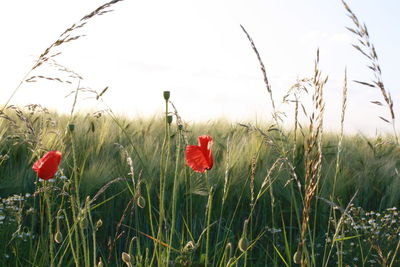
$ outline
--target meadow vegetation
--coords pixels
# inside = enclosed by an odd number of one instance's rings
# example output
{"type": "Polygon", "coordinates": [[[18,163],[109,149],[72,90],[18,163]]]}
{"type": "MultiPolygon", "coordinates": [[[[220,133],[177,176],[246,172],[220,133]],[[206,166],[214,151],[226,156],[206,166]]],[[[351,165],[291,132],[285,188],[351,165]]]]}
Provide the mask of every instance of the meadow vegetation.
{"type": "MultiPolygon", "coordinates": [[[[146,119],[117,116],[110,109],[88,114],[76,113],[73,106],[70,114],[60,114],[35,104],[24,107],[10,105],[11,97],[0,111],[0,266],[294,266],[399,266],[400,234],[399,208],[400,198],[399,151],[392,100],[382,81],[378,59],[365,25],[360,23],[347,4],[343,3],[355,27],[348,29],[359,37],[358,50],[371,61],[370,68],[375,76],[372,82],[358,82],[380,90],[383,100],[374,104],[387,106],[390,117],[381,119],[393,125],[393,134],[384,136],[344,135],[347,95],[347,76],[344,72],[341,124],[339,133],[324,133],[323,128],[324,100],[323,90],[328,78],[320,69],[318,52],[310,76],[296,82],[283,100],[294,109],[293,127],[287,130],[281,126],[285,116],[276,109],[265,66],[249,33],[241,26],[258,60],[273,110],[269,124],[234,123],[222,120],[188,124],[180,116],[173,103],[174,92],[164,92],[165,113],[146,119]],[[201,173],[194,172],[185,162],[185,147],[197,143],[197,137],[204,134],[212,136],[214,164],[211,170],[201,173]],[[32,164],[46,152],[58,149],[64,155],[54,179],[41,182],[32,169],[32,164]],[[310,100],[311,108],[304,108],[302,100],[310,100]]],[[[118,1],[112,1],[100,7],[66,30],[38,59],[21,83],[47,78],[35,73],[42,64],[52,64],[63,44],[79,39],[82,35],[74,33],[97,16],[107,13],[118,1]]],[[[100,92],[91,91],[100,102],[106,89],[100,92]]],[[[68,82],[54,77],[47,77],[59,82],[68,82]]],[[[75,95],[87,89],[76,88],[75,95]]],[[[60,72],[73,72],[64,68],[60,72]]]]}

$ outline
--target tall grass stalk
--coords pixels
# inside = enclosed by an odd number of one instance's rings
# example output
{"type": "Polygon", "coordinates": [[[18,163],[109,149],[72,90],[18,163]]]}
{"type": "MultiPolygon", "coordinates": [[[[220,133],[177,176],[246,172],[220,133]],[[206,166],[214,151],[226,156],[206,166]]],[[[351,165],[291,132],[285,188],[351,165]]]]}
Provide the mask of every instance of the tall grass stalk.
{"type": "MultiPolygon", "coordinates": [[[[336,186],[337,181],[340,170],[341,162],[341,156],[343,147],[344,129],[344,125],[345,117],[347,102],[347,69],[345,69],[344,74],[344,82],[342,92],[342,105],[341,110],[340,127],[339,138],[337,146],[335,169],[333,180],[332,193],[331,191],[330,201],[334,201],[336,186]]],[[[325,242],[323,265],[329,261],[329,257],[325,259],[327,249],[328,247],[326,242],[325,242]]],[[[336,215],[334,207],[330,207],[329,218],[333,215],[336,222],[336,215]]],[[[327,229],[330,229],[331,225],[331,221],[329,219],[327,229]]],[[[336,248],[338,252],[341,251],[337,242],[336,243],[336,248]]],[[[340,253],[338,253],[338,257],[340,257],[340,253]]],[[[338,262],[342,262],[339,259],[338,262]]]]}
{"type": "MultiPolygon", "coordinates": [[[[206,220],[206,235],[205,262],[205,267],[209,266],[210,261],[209,256],[210,247],[209,249],[210,243],[211,221],[211,217],[213,206],[213,200],[214,190],[212,186],[211,186],[208,191],[208,199],[206,209],[207,213],[206,220]]],[[[206,177],[208,176],[206,171],[206,177]]]]}
{"type": "Polygon", "coordinates": [[[47,181],[43,181],[44,195],[44,204],[46,205],[47,211],[48,230],[49,238],[49,242],[50,262],[50,267],[54,266],[55,259],[54,246],[54,242],[52,222],[53,222],[52,215],[52,211],[51,207],[52,205],[50,193],[48,191],[50,186],[49,186],[47,181]]]}
{"type": "Polygon", "coordinates": [[[305,189],[304,204],[302,218],[300,242],[297,253],[301,254],[301,266],[306,266],[311,264],[310,262],[309,253],[306,246],[306,236],[308,231],[312,201],[317,190],[321,174],[322,156],[322,137],[324,105],[323,98],[323,88],[327,81],[327,77],[323,79],[321,77],[321,73],[319,69],[319,50],[318,50],[315,62],[313,84],[315,91],[313,95],[313,100],[314,110],[312,114],[309,129],[309,136],[306,142],[305,159],[305,167],[306,171],[305,176],[305,189]]]}
{"type": "MultiPolygon", "coordinates": [[[[63,215],[64,215],[67,228],[68,232],[67,230],[68,245],[70,246],[71,254],[72,254],[75,266],[79,267],[80,265],[79,257],[78,250],[79,252],[79,247],[74,246],[73,238],[76,233],[74,226],[70,226],[72,225],[70,224],[67,212],[64,209],[63,211],[63,215]]],[[[76,243],[80,240],[77,239],[77,237],[76,235],[74,239],[76,243]]],[[[77,224],[75,220],[73,224],[77,224]]]]}
{"type": "MultiPolygon", "coordinates": [[[[41,65],[48,64],[52,67],[51,63],[54,63],[54,60],[62,53],[56,50],[61,47],[67,43],[73,42],[85,36],[76,32],[85,26],[90,21],[95,18],[111,11],[110,8],[119,2],[124,0],[112,0],[100,6],[88,14],[82,17],[78,22],[73,24],[62,33],[58,37],[53,43],[44,50],[34,62],[31,68],[25,75],[14,90],[3,106],[0,112],[3,113],[5,109],[22,85],[27,82],[35,82],[40,79],[43,79],[65,83],[72,83],[68,80],[63,80],[58,77],[51,77],[40,75],[35,75],[31,76],[34,71],[38,69],[41,65]]],[[[80,75],[58,64],[55,64],[59,72],[61,70],[68,73],[70,77],[79,79],[83,78],[80,75]]]]}
{"type": "MultiPolygon", "coordinates": [[[[168,106],[170,95],[170,91],[164,91],[165,108],[164,125],[165,127],[164,132],[164,136],[161,153],[160,169],[159,204],[159,213],[158,228],[157,239],[161,241],[163,238],[163,226],[165,222],[166,217],[165,210],[165,191],[167,175],[169,154],[170,146],[170,135],[169,131],[170,127],[170,124],[168,120],[169,114],[168,106]]],[[[158,248],[158,266],[162,266],[162,247],[157,242],[156,245],[158,248]]]]}
{"type": "Polygon", "coordinates": [[[262,72],[265,85],[269,95],[270,100],[272,107],[273,113],[272,115],[277,127],[281,124],[279,122],[278,120],[279,118],[277,110],[275,105],[275,101],[274,101],[272,89],[267,76],[265,67],[260,55],[251,36],[250,35],[242,25],[240,25],[241,28],[247,37],[250,43],[252,48],[256,55],[262,72]]]}
{"type": "MultiPolygon", "coordinates": [[[[365,24],[361,23],[355,14],[350,8],[348,4],[343,0],[342,1],[343,5],[347,12],[348,17],[351,19],[354,24],[355,28],[345,27],[352,33],[357,36],[358,43],[353,45],[353,47],[369,60],[369,64],[367,67],[371,70],[374,77],[372,83],[368,82],[361,81],[355,80],[354,82],[370,87],[375,88],[379,90],[386,105],[390,116],[390,120],[383,117],[379,116],[380,119],[386,122],[391,124],[396,144],[399,144],[395,121],[394,103],[390,93],[385,87],[383,82],[381,68],[379,62],[377,53],[375,48],[373,44],[370,40],[369,32],[365,24]]],[[[382,101],[370,101],[372,103],[379,106],[383,106],[382,101]]]]}
{"type": "MultiPolygon", "coordinates": [[[[177,200],[178,196],[177,196],[179,185],[178,177],[179,175],[180,158],[181,144],[181,131],[182,130],[178,129],[177,134],[177,140],[175,156],[175,167],[173,183],[172,200],[172,211],[171,218],[172,216],[171,223],[171,227],[169,241],[170,244],[173,244],[176,225],[177,210],[177,200]]],[[[169,262],[170,254],[170,250],[168,247],[167,258],[167,262],[169,262]]]]}

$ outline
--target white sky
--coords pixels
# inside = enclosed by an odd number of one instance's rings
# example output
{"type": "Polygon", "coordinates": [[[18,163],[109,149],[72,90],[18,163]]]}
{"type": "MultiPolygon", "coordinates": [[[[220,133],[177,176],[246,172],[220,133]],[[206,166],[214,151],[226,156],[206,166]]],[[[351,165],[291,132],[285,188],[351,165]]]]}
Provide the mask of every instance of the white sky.
{"type": "MultiPolygon", "coordinates": [[[[162,90],[171,90],[171,98],[185,121],[206,121],[224,117],[236,121],[270,120],[271,106],[256,57],[239,25],[243,24],[253,38],[265,64],[276,103],[280,103],[283,95],[296,80],[312,74],[316,48],[320,48],[321,67],[324,74],[329,75],[329,81],[325,89],[326,112],[325,123],[327,130],[339,127],[343,74],[347,65],[349,80],[369,81],[373,77],[366,67],[367,61],[350,45],[356,38],[346,30],[344,26],[352,26],[340,1],[305,0],[301,1],[289,0],[222,0],[218,1],[164,0],[127,0],[114,6],[115,11],[93,20],[80,32],[87,36],[62,48],[63,54],[58,57],[57,61],[82,75],[84,79],[80,84],[101,91],[104,87],[109,86],[104,98],[108,105],[116,112],[131,116],[161,113],[163,108],[162,90]]],[[[0,78],[0,103],[4,103],[40,54],[70,25],[106,1],[50,0],[14,0],[4,2],[0,11],[0,78]]],[[[375,1],[371,0],[349,0],[348,3],[361,21],[365,22],[378,53],[386,87],[392,94],[397,112],[400,94],[397,81],[400,43],[400,2],[396,0],[375,1]]],[[[386,109],[369,103],[374,100],[382,100],[379,91],[349,82],[348,110],[346,116],[346,130],[353,133],[357,132],[372,133],[390,128],[378,116],[388,117],[386,109]]],[[[10,103],[22,105],[36,103],[65,112],[71,109],[72,98],[64,97],[78,85],[61,85],[55,82],[42,81],[23,85],[10,103]]],[[[94,101],[79,99],[79,107],[94,110],[102,108],[94,101]]],[[[43,68],[33,74],[50,75],[54,74],[43,68]]]]}

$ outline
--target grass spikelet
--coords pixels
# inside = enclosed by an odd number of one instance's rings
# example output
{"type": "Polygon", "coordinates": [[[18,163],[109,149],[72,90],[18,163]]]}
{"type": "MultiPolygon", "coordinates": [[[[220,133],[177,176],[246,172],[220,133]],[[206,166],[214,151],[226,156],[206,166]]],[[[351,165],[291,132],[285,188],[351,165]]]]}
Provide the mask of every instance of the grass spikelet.
{"type": "Polygon", "coordinates": [[[321,73],[319,69],[319,51],[318,49],[314,69],[313,86],[315,91],[312,98],[314,109],[309,118],[310,122],[309,131],[309,135],[306,141],[305,154],[304,156],[305,160],[305,189],[304,204],[302,216],[301,234],[298,252],[302,253],[301,265],[305,266],[309,265],[308,253],[306,247],[306,236],[308,227],[312,201],[313,200],[318,187],[319,180],[321,175],[322,159],[322,142],[323,120],[324,109],[323,92],[323,88],[327,81],[327,78],[321,78],[321,73]]]}
{"type": "MultiPolygon", "coordinates": [[[[397,144],[399,143],[396,130],[395,123],[395,116],[393,104],[393,100],[389,91],[385,87],[383,82],[381,68],[379,62],[377,53],[375,48],[373,44],[370,40],[370,36],[366,25],[361,23],[355,14],[350,8],[348,4],[343,0],[342,1],[343,5],[347,12],[348,17],[353,21],[355,28],[346,27],[348,30],[357,36],[358,43],[353,45],[353,47],[369,60],[369,64],[367,67],[372,71],[374,78],[371,83],[363,81],[359,81],[355,80],[355,82],[366,86],[379,89],[390,114],[390,121],[384,117],[379,116],[382,120],[386,122],[391,124],[393,128],[393,133],[397,144]]],[[[379,101],[371,101],[371,103],[381,106],[384,105],[379,101]]]]}
{"type": "Polygon", "coordinates": [[[59,64],[54,59],[62,53],[62,52],[55,48],[60,48],[64,44],[69,43],[78,40],[86,35],[76,33],[79,29],[83,28],[92,18],[103,15],[109,12],[111,12],[110,7],[114,6],[117,3],[124,0],[113,0],[106,3],[97,8],[93,11],[81,18],[79,22],[73,24],[68,28],[49,46],[40,54],[31,68],[17,86],[3,106],[1,110],[2,113],[23,83],[28,82],[34,82],[38,79],[46,79],[52,81],[57,81],[63,83],[72,83],[71,81],[62,79],[58,77],[50,77],[43,75],[37,75],[31,76],[31,73],[45,63],[49,63],[49,65],[56,68],[56,70],[70,74],[70,78],[76,78],[81,79],[82,77],[75,72],[59,64]]]}
{"type": "Polygon", "coordinates": [[[278,127],[279,124],[278,121],[279,118],[278,113],[276,109],[275,104],[273,97],[272,89],[267,76],[265,67],[260,55],[257,49],[253,40],[249,34],[244,27],[245,26],[240,25],[241,28],[246,35],[251,45],[251,46],[257,57],[263,77],[266,88],[270,97],[270,99],[273,111],[273,117],[278,127]]]}

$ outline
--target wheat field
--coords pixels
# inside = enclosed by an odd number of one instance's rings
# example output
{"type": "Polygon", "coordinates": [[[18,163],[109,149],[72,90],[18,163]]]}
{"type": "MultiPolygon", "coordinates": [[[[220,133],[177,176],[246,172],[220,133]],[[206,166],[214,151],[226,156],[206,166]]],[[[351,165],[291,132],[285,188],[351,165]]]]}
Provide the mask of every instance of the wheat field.
{"type": "MultiPolygon", "coordinates": [[[[58,39],[45,49],[2,107],[0,113],[0,235],[0,266],[290,266],[398,266],[400,262],[400,225],[398,208],[400,203],[399,146],[393,100],[384,84],[377,54],[367,29],[343,0],[343,5],[352,25],[348,27],[358,41],[353,48],[369,61],[372,81],[355,81],[380,92],[383,100],[372,103],[386,107],[389,117],[380,119],[393,126],[393,132],[387,135],[371,136],[344,134],[347,102],[348,78],[344,67],[341,110],[338,114],[341,123],[339,132],[325,132],[324,125],[325,97],[323,89],[329,78],[320,68],[320,57],[317,51],[310,75],[297,81],[283,98],[294,110],[291,128],[282,126],[287,117],[278,110],[263,60],[249,32],[241,25],[244,36],[249,42],[249,51],[256,55],[272,110],[270,123],[236,123],[226,120],[216,120],[205,123],[187,123],[174,104],[174,92],[166,91],[159,97],[165,101],[164,112],[149,118],[132,118],[116,115],[110,108],[85,114],[74,110],[80,88],[70,92],[76,98],[69,114],[62,114],[39,105],[15,106],[10,103],[22,84],[50,80],[68,84],[70,80],[42,75],[35,75],[35,71],[45,65],[54,66],[74,79],[82,79],[78,74],[57,64],[57,58],[65,43],[77,41],[84,36],[76,33],[98,17],[111,11],[123,0],[115,0],[102,5],[65,30],[58,39]],[[196,146],[198,136],[212,136],[212,146],[206,147],[212,154],[211,164],[198,171],[189,163],[188,146],[196,146]],[[49,151],[60,151],[62,158],[51,179],[41,179],[36,164],[49,151]],[[312,103],[310,109],[304,109],[303,101],[312,103]]],[[[108,92],[106,88],[101,91],[88,91],[100,102],[108,92]]]]}

